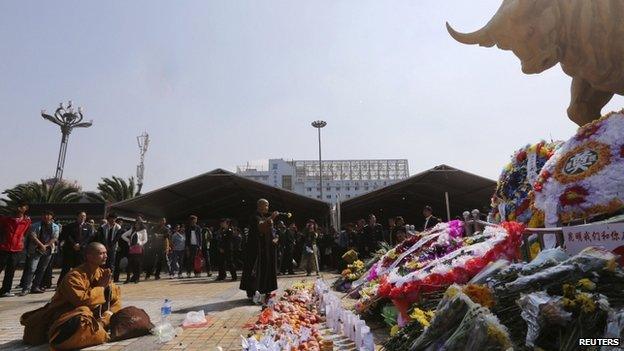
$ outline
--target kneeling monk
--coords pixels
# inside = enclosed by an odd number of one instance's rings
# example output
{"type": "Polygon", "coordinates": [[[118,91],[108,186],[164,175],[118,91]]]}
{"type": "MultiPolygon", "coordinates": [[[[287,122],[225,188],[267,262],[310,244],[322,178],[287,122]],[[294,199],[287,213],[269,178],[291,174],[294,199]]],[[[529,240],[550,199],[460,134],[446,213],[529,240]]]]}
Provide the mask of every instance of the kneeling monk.
{"type": "Polygon", "coordinates": [[[50,302],[36,310],[25,313],[21,316],[20,323],[25,326],[23,340],[28,345],[37,345],[49,343],[52,349],[75,349],[106,343],[109,339],[107,331],[111,315],[121,309],[120,293],[119,288],[111,282],[111,270],[100,268],[107,262],[107,254],[106,247],[99,243],[95,242],[88,245],[85,254],[85,263],[75,268],[65,275],[50,302]]]}

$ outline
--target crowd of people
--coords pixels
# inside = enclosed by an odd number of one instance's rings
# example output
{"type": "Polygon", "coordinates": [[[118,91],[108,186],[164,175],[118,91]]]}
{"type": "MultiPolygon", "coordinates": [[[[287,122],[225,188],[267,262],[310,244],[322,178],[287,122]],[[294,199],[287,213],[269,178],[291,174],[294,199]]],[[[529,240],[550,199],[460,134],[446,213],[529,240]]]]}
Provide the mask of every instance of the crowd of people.
{"type": "MultiPolygon", "coordinates": [[[[69,271],[82,263],[86,247],[93,242],[102,243],[109,253],[104,267],[110,269],[113,282],[119,282],[125,272],[123,283],[139,283],[142,279],[159,279],[166,274],[170,278],[196,278],[204,274],[209,277],[213,276],[213,270],[218,272],[216,281],[226,280],[228,271],[232,280],[238,280],[237,271],[244,270],[251,252],[260,244],[256,242],[254,217],[246,227],[241,227],[232,219],[222,217],[215,226],[200,224],[197,216],[191,215],[182,223],[169,224],[164,217],[149,225],[140,214],[132,221],[125,220],[110,212],[99,226],[83,212],[78,213],[75,221],[61,226],[50,211],[44,212],[39,220],[34,222],[27,216],[28,204],[19,204],[14,216],[0,216],[0,274],[4,269],[4,277],[0,297],[12,297],[12,283],[15,270],[20,260],[25,256],[24,270],[19,285],[18,295],[41,294],[52,287],[52,268],[55,262],[59,262],[61,269],[57,285],[69,271]]],[[[365,259],[374,254],[384,242],[391,246],[403,240],[408,233],[405,222],[401,216],[389,218],[387,227],[378,223],[375,214],[345,225],[340,232],[332,228],[324,231],[314,219],[307,220],[302,228],[277,213],[271,225],[271,239],[269,243],[274,254],[276,275],[292,275],[302,270],[308,275],[317,274],[322,270],[342,270],[345,264],[341,258],[344,253],[352,249],[358,252],[360,258],[365,259]]],[[[415,230],[424,230],[434,226],[439,222],[429,206],[423,209],[424,223],[415,230]]]]}

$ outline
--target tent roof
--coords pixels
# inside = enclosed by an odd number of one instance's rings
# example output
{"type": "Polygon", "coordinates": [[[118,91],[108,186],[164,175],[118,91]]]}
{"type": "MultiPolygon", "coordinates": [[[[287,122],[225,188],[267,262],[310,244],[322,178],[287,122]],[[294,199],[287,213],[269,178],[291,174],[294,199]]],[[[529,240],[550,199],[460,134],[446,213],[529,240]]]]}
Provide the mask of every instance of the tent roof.
{"type": "Polygon", "coordinates": [[[425,205],[431,205],[435,215],[446,220],[445,192],[449,193],[450,211],[452,217],[459,215],[465,210],[477,209],[482,210],[485,206],[489,206],[490,200],[496,186],[495,181],[445,165],[441,165],[410,177],[402,181],[376,190],[342,202],[341,207],[341,215],[343,223],[363,218],[372,213],[381,218],[403,216],[408,223],[418,224],[423,221],[422,210],[425,205]]]}
{"type": "Polygon", "coordinates": [[[292,212],[296,221],[303,221],[309,218],[323,219],[329,214],[329,204],[325,202],[303,196],[287,190],[268,185],[243,177],[222,169],[215,170],[166,186],[131,199],[115,203],[110,209],[125,215],[140,213],[148,217],[165,217],[175,220],[183,219],[192,214],[199,216],[200,220],[213,219],[224,217],[246,219],[255,211],[257,199],[265,198],[271,203],[271,209],[287,212],[292,212]]]}

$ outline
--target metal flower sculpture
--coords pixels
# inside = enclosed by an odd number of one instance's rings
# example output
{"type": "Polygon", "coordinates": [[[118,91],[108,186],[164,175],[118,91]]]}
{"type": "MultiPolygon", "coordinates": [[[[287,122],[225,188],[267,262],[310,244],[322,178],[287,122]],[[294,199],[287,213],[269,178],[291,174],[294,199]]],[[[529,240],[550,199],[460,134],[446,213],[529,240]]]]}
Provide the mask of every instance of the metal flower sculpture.
{"type": "Polygon", "coordinates": [[[40,111],[43,118],[59,126],[61,130],[62,136],[57,165],[56,170],[55,179],[59,180],[62,179],[66,153],[69,135],[74,128],[87,128],[93,125],[93,121],[83,122],[83,111],[81,107],[78,108],[76,112],[73,107],[71,99],[65,108],[62,102],[53,115],[54,116],[47,114],[45,110],[40,111]]]}

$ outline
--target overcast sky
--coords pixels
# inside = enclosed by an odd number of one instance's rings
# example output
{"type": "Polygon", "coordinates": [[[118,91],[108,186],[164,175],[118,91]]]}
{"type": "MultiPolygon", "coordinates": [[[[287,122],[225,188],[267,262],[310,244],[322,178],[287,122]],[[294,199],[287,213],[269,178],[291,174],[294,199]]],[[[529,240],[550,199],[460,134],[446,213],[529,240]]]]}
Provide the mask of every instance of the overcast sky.
{"type": "MultiPolygon", "coordinates": [[[[145,190],[150,190],[217,168],[232,169],[248,161],[272,158],[313,159],[317,157],[316,133],[309,122],[320,118],[329,122],[322,135],[325,159],[408,158],[412,174],[443,163],[495,179],[516,148],[543,139],[568,139],[577,127],[566,118],[570,80],[558,66],[540,75],[522,75],[518,59],[510,52],[458,44],[449,37],[443,24],[448,20],[459,30],[471,31],[485,24],[498,7],[501,0],[325,1],[36,1],[0,1],[0,165],[0,190],[18,183],[54,175],[60,138],[59,128],[39,117],[41,108],[53,111],[59,102],[71,99],[86,110],[86,118],[95,120],[92,128],[76,130],[70,137],[64,177],[80,181],[85,190],[93,190],[101,176],[133,176],[139,159],[135,137],[146,130],[153,139],[146,158],[145,190]]],[[[604,112],[621,108],[624,101],[620,96],[609,104],[604,112]]]]}

